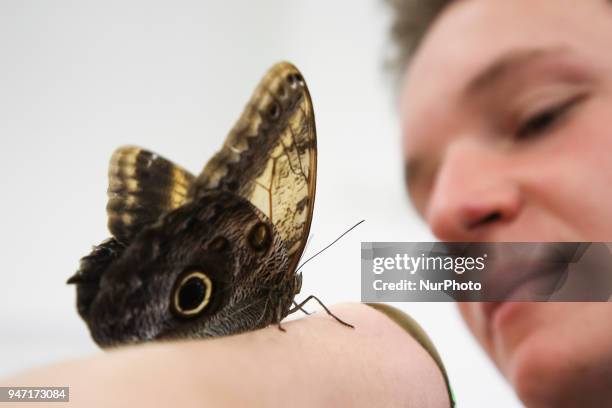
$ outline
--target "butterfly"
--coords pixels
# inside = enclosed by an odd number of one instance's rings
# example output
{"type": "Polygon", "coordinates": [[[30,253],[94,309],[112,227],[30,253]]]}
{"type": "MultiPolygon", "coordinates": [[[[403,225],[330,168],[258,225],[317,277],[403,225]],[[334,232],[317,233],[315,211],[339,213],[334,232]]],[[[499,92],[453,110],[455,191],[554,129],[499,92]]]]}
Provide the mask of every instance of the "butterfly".
{"type": "Polygon", "coordinates": [[[282,330],[281,319],[301,308],[309,299],[315,299],[340,323],[351,326],[335,316],[313,295],[299,305],[293,300],[301,290],[302,276],[297,270],[309,234],[315,198],[317,150],[313,104],[304,78],[296,67],[285,61],[270,68],[258,85],[239,119],[228,135],[221,149],[207,163],[198,177],[153,152],[134,146],[121,147],[113,153],[110,163],[107,211],[109,230],[113,236],[94,248],[90,254],[81,259],[79,269],[67,282],[77,286],[77,311],[86,323],[95,342],[102,347],[160,339],[214,337],[244,332],[275,324],[282,330]]]}

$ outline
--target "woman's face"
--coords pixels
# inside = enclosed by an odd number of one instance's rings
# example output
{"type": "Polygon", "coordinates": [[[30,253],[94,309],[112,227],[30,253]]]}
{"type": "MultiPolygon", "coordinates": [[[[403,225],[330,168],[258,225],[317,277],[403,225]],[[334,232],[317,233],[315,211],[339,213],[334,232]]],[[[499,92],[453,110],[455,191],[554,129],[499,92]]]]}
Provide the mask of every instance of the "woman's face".
{"type": "MultiPolygon", "coordinates": [[[[605,0],[464,0],[452,2],[429,31],[406,72],[402,94],[401,109],[408,189],[415,205],[440,240],[451,241],[612,241],[612,4],[605,0]]],[[[463,303],[459,307],[471,330],[515,387],[522,400],[530,406],[574,406],[578,401],[600,403],[603,394],[612,399],[612,303],[507,303],[493,309],[482,303],[463,303]]]]}

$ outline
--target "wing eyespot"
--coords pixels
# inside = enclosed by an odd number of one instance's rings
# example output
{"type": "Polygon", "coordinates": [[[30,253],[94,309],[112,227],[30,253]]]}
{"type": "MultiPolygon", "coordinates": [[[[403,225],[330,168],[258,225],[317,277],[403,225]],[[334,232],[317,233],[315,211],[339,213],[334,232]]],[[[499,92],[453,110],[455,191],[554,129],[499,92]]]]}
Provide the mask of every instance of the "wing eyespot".
{"type": "Polygon", "coordinates": [[[213,286],[211,279],[203,272],[198,270],[194,270],[182,276],[178,281],[173,292],[172,301],[172,309],[179,317],[186,318],[191,318],[196,317],[204,311],[210,303],[213,286]]]}
{"type": "Polygon", "coordinates": [[[259,222],[252,227],[248,234],[248,242],[252,249],[258,252],[264,252],[271,246],[272,238],[270,228],[267,224],[263,222],[259,222]]]}

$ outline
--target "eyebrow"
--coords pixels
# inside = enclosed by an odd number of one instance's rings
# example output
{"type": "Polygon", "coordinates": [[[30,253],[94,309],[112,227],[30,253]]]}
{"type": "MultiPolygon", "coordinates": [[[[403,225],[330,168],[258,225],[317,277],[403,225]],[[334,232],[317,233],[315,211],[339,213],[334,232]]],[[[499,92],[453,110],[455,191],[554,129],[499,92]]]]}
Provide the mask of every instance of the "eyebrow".
{"type": "Polygon", "coordinates": [[[553,48],[532,48],[515,50],[503,55],[493,62],[486,68],[476,75],[473,79],[469,81],[464,91],[464,94],[474,94],[479,93],[501,79],[509,75],[513,75],[520,69],[538,60],[552,56],[565,53],[568,49],[565,47],[557,47],[553,48]]]}

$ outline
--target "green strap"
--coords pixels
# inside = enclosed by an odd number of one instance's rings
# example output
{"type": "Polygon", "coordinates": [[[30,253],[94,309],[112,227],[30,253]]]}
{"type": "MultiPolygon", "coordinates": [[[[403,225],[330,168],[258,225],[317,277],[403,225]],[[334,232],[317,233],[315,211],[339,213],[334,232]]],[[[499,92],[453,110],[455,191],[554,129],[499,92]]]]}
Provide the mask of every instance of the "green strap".
{"type": "Polygon", "coordinates": [[[446,370],[438,352],[430,338],[417,322],[412,317],[400,310],[396,308],[383,303],[365,303],[368,305],[384,313],[398,324],[412,336],[431,356],[441,371],[445,380],[451,404],[451,408],[456,406],[456,400],[453,392],[450,383],[446,370]]]}

